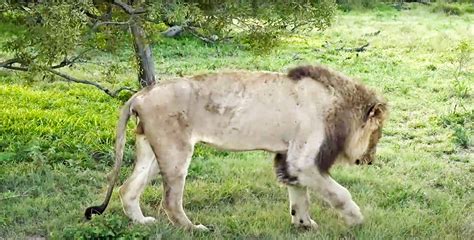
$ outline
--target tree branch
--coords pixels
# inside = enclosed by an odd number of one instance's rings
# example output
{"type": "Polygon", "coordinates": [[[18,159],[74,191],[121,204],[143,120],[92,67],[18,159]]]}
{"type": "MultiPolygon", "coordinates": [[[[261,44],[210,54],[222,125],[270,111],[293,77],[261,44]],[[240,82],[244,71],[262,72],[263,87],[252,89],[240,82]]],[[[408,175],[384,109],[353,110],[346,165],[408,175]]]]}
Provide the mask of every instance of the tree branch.
{"type": "Polygon", "coordinates": [[[12,70],[23,71],[28,71],[29,69],[25,67],[19,67],[8,65],[6,66],[1,66],[1,67],[12,70]]]}
{"type": "Polygon", "coordinates": [[[89,17],[89,18],[96,19],[96,20],[100,19],[100,16],[94,14],[88,11],[84,11],[85,15],[89,17]]]}
{"type": "Polygon", "coordinates": [[[211,44],[217,43],[216,42],[218,39],[219,38],[215,35],[213,35],[209,38],[202,36],[195,31],[189,28],[186,28],[190,30],[188,32],[192,34],[195,37],[199,39],[204,42],[211,44]]]}
{"type": "MultiPolygon", "coordinates": [[[[23,71],[28,71],[29,69],[28,67],[22,66],[13,66],[13,64],[24,64],[25,62],[18,58],[13,58],[0,63],[0,67],[12,70],[23,71]]],[[[50,68],[55,69],[61,68],[67,66],[69,66],[77,62],[82,56],[88,52],[92,51],[94,49],[88,49],[81,51],[79,54],[69,60],[66,56],[60,64],[50,66],[50,68]]]]}
{"type": "Polygon", "coordinates": [[[351,48],[344,48],[344,46],[339,47],[341,48],[337,48],[334,50],[338,51],[355,52],[362,52],[366,51],[366,49],[370,44],[371,43],[367,43],[359,47],[351,48]]]}
{"type": "Polygon", "coordinates": [[[93,50],[94,49],[86,49],[82,51],[79,54],[74,57],[70,59],[69,60],[66,56],[62,62],[56,65],[51,66],[52,69],[63,68],[61,67],[69,66],[75,63],[81,58],[82,58],[84,54],[93,50]]]}
{"type": "Polygon", "coordinates": [[[137,91],[129,87],[124,86],[114,91],[111,90],[95,82],[90,81],[88,80],[78,79],[50,68],[46,70],[56,75],[61,77],[67,82],[71,82],[83,84],[87,85],[91,85],[106,93],[108,95],[112,97],[116,97],[120,92],[124,91],[128,91],[133,93],[137,92],[137,91]]]}
{"type": "Polygon", "coordinates": [[[369,45],[369,43],[367,43],[359,47],[353,48],[345,49],[345,51],[356,52],[362,52],[366,50],[366,49],[369,45]]]}
{"type": "Polygon", "coordinates": [[[141,9],[134,9],[133,7],[118,0],[114,0],[113,3],[114,4],[121,8],[123,10],[130,15],[142,14],[146,12],[145,10],[140,8],[141,9]]]}
{"type": "Polygon", "coordinates": [[[121,22],[105,21],[97,21],[92,27],[92,31],[96,30],[99,27],[103,25],[116,25],[120,26],[127,25],[127,26],[131,23],[132,19],[131,18],[127,21],[125,22],[121,22]]]}
{"type": "Polygon", "coordinates": [[[10,59],[5,61],[1,63],[0,62],[1,66],[6,65],[10,65],[15,63],[19,63],[20,61],[20,59],[16,58],[12,58],[14,59],[10,59]]]}
{"type": "MultiPolygon", "coordinates": [[[[88,80],[78,79],[58,71],[53,67],[59,68],[61,63],[55,66],[45,68],[43,69],[53,74],[61,77],[67,82],[71,82],[94,86],[108,95],[112,97],[116,97],[120,92],[124,91],[128,91],[133,93],[137,92],[137,91],[129,87],[124,86],[119,88],[115,90],[111,90],[103,86],[96,82],[93,82],[88,80]]],[[[30,69],[29,67],[19,66],[12,66],[16,63],[22,63],[18,58],[13,58],[0,63],[0,67],[7,69],[21,71],[29,71],[30,69]]],[[[67,64],[61,64],[65,66],[67,64]]]]}
{"type": "Polygon", "coordinates": [[[316,22],[314,21],[309,20],[309,21],[302,22],[298,24],[297,23],[293,23],[293,25],[289,31],[292,32],[296,32],[296,30],[304,26],[311,25],[309,24],[313,24],[316,22]]]}
{"type": "Polygon", "coordinates": [[[17,63],[21,63],[21,60],[17,58],[12,58],[14,59],[10,59],[3,62],[0,62],[0,67],[12,70],[23,71],[28,71],[29,69],[29,68],[21,66],[13,66],[13,64],[17,63]]]}

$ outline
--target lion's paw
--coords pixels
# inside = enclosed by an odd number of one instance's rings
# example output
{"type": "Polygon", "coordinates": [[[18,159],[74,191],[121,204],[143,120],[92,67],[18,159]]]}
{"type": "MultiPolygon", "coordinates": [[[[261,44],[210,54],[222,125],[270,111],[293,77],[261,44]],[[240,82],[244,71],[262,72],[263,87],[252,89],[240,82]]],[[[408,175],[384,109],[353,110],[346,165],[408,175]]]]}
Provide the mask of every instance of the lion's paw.
{"type": "Polygon", "coordinates": [[[134,221],[140,224],[148,224],[153,223],[157,220],[153,217],[145,217],[141,219],[134,221]]]}
{"type": "Polygon", "coordinates": [[[301,218],[301,220],[293,222],[293,224],[296,228],[300,228],[310,230],[316,230],[320,227],[319,226],[315,221],[311,219],[307,220],[302,220],[301,218]]]}
{"type": "Polygon", "coordinates": [[[193,226],[193,230],[201,231],[206,232],[210,231],[209,228],[208,228],[205,226],[201,224],[197,225],[195,225],[193,226]]]}

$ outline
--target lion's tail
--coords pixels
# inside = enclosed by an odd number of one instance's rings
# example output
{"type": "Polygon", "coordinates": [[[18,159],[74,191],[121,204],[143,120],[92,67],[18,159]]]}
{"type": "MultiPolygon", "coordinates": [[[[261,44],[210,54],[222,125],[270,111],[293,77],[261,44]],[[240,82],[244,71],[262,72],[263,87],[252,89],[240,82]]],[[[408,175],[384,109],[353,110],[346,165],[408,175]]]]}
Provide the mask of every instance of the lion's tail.
{"type": "Polygon", "coordinates": [[[119,175],[123,157],[124,148],[126,140],[126,131],[127,123],[132,113],[131,105],[133,101],[134,96],[126,102],[122,108],[117,128],[116,136],[115,153],[115,162],[113,170],[111,173],[111,178],[109,179],[109,183],[107,193],[104,201],[101,205],[88,207],[85,211],[85,219],[90,220],[93,214],[102,214],[107,207],[111,197],[113,190],[115,184],[117,180],[119,175]]]}

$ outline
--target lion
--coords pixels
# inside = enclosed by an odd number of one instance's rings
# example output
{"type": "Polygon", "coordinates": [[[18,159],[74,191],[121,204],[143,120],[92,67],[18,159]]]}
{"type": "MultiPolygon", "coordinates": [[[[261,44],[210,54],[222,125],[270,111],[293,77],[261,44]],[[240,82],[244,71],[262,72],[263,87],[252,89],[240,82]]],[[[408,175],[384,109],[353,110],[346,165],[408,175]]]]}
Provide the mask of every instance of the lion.
{"type": "Polygon", "coordinates": [[[139,223],[152,223],[156,218],[143,216],[139,203],[140,197],[146,185],[159,173],[162,177],[164,195],[162,201],[162,206],[171,222],[175,225],[189,229],[207,230],[206,226],[193,224],[183,210],[183,194],[185,180],[195,144],[201,142],[223,150],[238,151],[263,150],[275,154],[274,164],[278,180],[288,187],[291,221],[296,227],[317,228],[318,224],[310,217],[309,210],[310,204],[308,190],[315,191],[342,215],[348,225],[360,225],[363,221],[363,215],[348,190],[331,178],[329,171],[333,163],[372,164],[384,121],[388,114],[387,103],[382,97],[359,82],[326,67],[307,65],[293,68],[287,73],[237,71],[208,74],[173,79],[144,89],[134,95],[123,106],[118,124],[115,151],[115,163],[104,202],[100,205],[87,208],[84,214],[88,220],[94,214],[102,214],[108,205],[122,162],[127,122],[132,115],[137,117],[136,140],[136,160],[133,172],[120,188],[119,193],[125,214],[133,221],[139,223]]]}

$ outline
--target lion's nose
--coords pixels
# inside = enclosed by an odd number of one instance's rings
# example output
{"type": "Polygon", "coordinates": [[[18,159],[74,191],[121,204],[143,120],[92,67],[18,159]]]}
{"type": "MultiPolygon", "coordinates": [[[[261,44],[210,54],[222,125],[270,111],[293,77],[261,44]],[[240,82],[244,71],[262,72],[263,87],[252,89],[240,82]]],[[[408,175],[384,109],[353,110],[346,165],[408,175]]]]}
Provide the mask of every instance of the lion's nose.
{"type": "Polygon", "coordinates": [[[369,164],[367,165],[372,165],[372,161],[371,161],[367,163],[369,164]]]}
{"type": "Polygon", "coordinates": [[[360,160],[358,158],[355,162],[356,165],[360,165],[360,160]]]}

